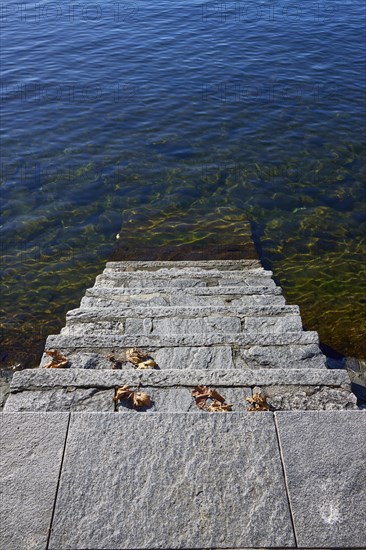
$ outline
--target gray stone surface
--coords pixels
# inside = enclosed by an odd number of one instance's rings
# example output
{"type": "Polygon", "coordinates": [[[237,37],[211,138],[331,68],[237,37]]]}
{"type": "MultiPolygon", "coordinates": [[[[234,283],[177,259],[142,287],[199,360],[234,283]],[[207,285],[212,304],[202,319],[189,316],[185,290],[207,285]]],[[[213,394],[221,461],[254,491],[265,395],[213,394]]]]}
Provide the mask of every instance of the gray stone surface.
{"type": "MultiPolygon", "coordinates": [[[[151,399],[151,405],[150,407],[137,410],[133,408],[128,400],[122,400],[117,403],[118,412],[133,412],[138,414],[141,412],[160,412],[158,413],[187,412],[198,413],[202,412],[196,405],[192,393],[193,387],[165,388],[147,386],[141,387],[141,390],[149,395],[151,399]]],[[[223,389],[219,388],[219,393],[224,397],[227,404],[233,405],[233,412],[243,412],[247,410],[248,404],[246,398],[252,395],[251,389],[244,387],[238,388],[227,387],[223,389]]],[[[211,414],[206,411],[205,414],[211,414]]]]}
{"type": "Polygon", "coordinates": [[[84,411],[96,411],[113,412],[114,408],[113,401],[114,389],[102,390],[95,388],[87,388],[63,387],[65,388],[50,389],[46,391],[37,390],[24,391],[10,394],[4,409],[5,412],[26,412],[24,411],[55,412],[84,411]]]}
{"type": "Polygon", "coordinates": [[[298,306],[279,305],[268,305],[247,307],[215,306],[199,306],[193,305],[189,307],[185,306],[176,306],[164,307],[158,306],[132,307],[127,311],[119,307],[105,308],[80,308],[68,311],[66,316],[67,322],[86,322],[113,321],[121,319],[121,317],[134,318],[147,318],[151,317],[156,319],[163,318],[177,318],[205,317],[212,315],[219,315],[227,317],[238,317],[242,319],[246,317],[252,317],[258,315],[262,317],[270,316],[276,316],[299,315],[299,310],[298,306]]]}
{"type": "Polygon", "coordinates": [[[194,262],[190,260],[188,261],[129,261],[107,262],[106,268],[118,271],[134,271],[142,269],[149,271],[163,268],[174,269],[178,267],[181,269],[192,269],[192,263],[194,268],[207,269],[227,270],[236,269],[242,270],[253,269],[262,269],[262,266],[259,260],[195,260],[194,262]]]}
{"type": "Polygon", "coordinates": [[[268,396],[268,402],[274,410],[358,410],[356,396],[351,392],[349,387],[347,388],[320,386],[295,385],[293,386],[275,386],[257,387],[253,388],[253,393],[260,392],[268,396]]]}
{"type": "Polygon", "coordinates": [[[0,550],[46,550],[49,531],[64,447],[69,415],[64,413],[16,413],[8,414],[3,412],[0,416],[0,437],[1,445],[0,478],[1,492],[0,505],[1,510],[0,533],[0,550]]]}
{"type": "Polygon", "coordinates": [[[253,368],[257,367],[272,368],[291,368],[295,366],[299,367],[302,365],[308,368],[326,368],[326,358],[322,353],[317,343],[305,345],[288,345],[284,347],[278,346],[256,346],[246,349],[239,349],[236,359],[236,364],[238,367],[248,365],[253,368]]]}
{"type": "Polygon", "coordinates": [[[246,334],[228,333],[186,334],[188,335],[171,334],[162,336],[154,335],[134,335],[100,334],[80,336],[70,334],[52,335],[47,338],[46,349],[60,348],[69,349],[84,349],[95,350],[101,348],[116,349],[120,348],[143,347],[179,347],[183,346],[196,347],[202,347],[219,345],[258,346],[278,346],[290,344],[304,345],[309,344],[318,343],[318,333],[309,331],[307,332],[291,332],[279,334],[251,333],[246,334]]]}
{"type": "Polygon", "coordinates": [[[188,287],[183,290],[176,288],[167,288],[166,285],[159,287],[146,287],[124,288],[123,287],[115,288],[104,287],[99,285],[86,290],[86,296],[137,296],[154,294],[159,296],[159,294],[168,296],[178,294],[184,294],[194,296],[206,296],[210,297],[221,296],[235,296],[239,298],[242,296],[282,296],[282,291],[280,287],[270,288],[263,286],[247,286],[247,285],[223,288],[218,286],[206,287],[188,287]]]}
{"type": "Polygon", "coordinates": [[[366,413],[362,411],[329,411],[309,412],[283,412],[275,413],[278,430],[295,530],[299,547],[342,548],[366,548],[365,520],[366,516],[366,413]]]}
{"type": "Polygon", "coordinates": [[[301,369],[285,370],[287,369],[235,370],[219,369],[215,371],[192,370],[138,371],[133,369],[127,370],[92,370],[62,369],[28,369],[15,373],[11,385],[12,391],[20,391],[31,389],[72,387],[95,388],[105,388],[116,387],[124,384],[135,385],[139,383],[146,385],[150,384],[159,387],[167,387],[201,385],[229,387],[234,386],[260,386],[264,387],[279,386],[294,386],[298,385],[315,386],[326,385],[332,387],[342,387],[349,390],[349,380],[347,372],[342,370],[330,371],[326,369],[312,370],[301,369]]]}
{"type": "Polygon", "coordinates": [[[206,414],[107,414],[73,413],[72,417],[50,541],[50,550],[72,549],[77,550],[177,548],[199,548],[285,546],[295,546],[272,414],[228,413],[206,414]]]}

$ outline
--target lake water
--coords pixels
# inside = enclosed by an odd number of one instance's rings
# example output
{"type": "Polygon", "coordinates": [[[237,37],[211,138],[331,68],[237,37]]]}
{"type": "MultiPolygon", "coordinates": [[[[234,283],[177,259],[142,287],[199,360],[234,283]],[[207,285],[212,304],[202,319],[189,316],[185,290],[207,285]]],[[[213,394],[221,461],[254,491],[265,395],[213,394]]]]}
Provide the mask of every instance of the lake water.
{"type": "Polygon", "coordinates": [[[1,6],[2,34],[2,140],[1,191],[3,211],[1,232],[2,254],[3,365],[35,366],[46,336],[61,329],[66,311],[76,306],[112,252],[117,231],[134,236],[141,247],[154,247],[174,232],[178,243],[191,242],[171,219],[183,218],[220,236],[249,218],[261,258],[283,287],[288,302],[300,304],[305,327],[319,331],[322,342],[343,354],[366,357],[364,337],[366,327],[365,268],[366,199],[365,180],[365,4],[362,0],[290,2],[275,1],[227,2],[133,1],[119,2],[7,2],[1,6]],[[154,242],[152,229],[160,224],[162,229],[154,242]]]}

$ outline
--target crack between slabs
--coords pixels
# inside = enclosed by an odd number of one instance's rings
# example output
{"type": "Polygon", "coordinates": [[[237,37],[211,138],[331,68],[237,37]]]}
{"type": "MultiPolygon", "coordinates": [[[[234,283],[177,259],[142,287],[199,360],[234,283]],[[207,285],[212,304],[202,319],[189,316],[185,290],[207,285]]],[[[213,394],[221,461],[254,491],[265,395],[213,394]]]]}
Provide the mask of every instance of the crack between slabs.
{"type": "Polygon", "coordinates": [[[281,464],[284,480],[286,495],[287,500],[290,514],[291,522],[294,535],[295,542],[296,548],[299,548],[295,525],[294,517],[292,509],[290,495],[289,490],[286,473],[284,458],[280,441],[279,429],[278,427],[276,415],[277,414],[273,413],[274,423],[275,427],[278,446],[281,464]]]}
{"type": "Polygon", "coordinates": [[[67,443],[69,432],[71,417],[71,413],[69,413],[66,431],[63,451],[60,466],[58,479],[56,489],[54,502],[52,512],[47,540],[46,546],[46,550],[48,550],[50,542],[52,529],[55,513],[58,495],[63,467],[66,451],[67,443]]]}

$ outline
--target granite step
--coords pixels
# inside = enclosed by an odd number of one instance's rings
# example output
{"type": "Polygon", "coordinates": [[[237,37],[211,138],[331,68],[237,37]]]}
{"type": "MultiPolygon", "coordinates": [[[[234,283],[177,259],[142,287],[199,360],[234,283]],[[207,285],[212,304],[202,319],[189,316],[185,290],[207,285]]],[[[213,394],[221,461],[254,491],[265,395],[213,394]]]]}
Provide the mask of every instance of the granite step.
{"type": "Polygon", "coordinates": [[[269,333],[253,331],[246,334],[234,333],[216,334],[218,333],[194,334],[188,334],[141,335],[98,334],[81,336],[69,334],[52,335],[47,338],[46,345],[47,349],[54,348],[114,348],[116,349],[126,347],[183,347],[188,346],[192,347],[229,346],[247,347],[256,346],[285,346],[289,344],[303,345],[310,344],[319,344],[318,333],[310,331],[306,332],[302,331],[279,333],[269,333]]]}
{"type": "Polygon", "coordinates": [[[157,318],[146,315],[145,318],[139,318],[129,317],[103,321],[97,316],[88,322],[75,320],[70,323],[69,319],[66,326],[61,330],[61,334],[74,336],[81,335],[122,335],[134,335],[159,336],[179,334],[181,335],[214,333],[219,334],[233,333],[246,334],[279,334],[290,332],[302,331],[302,324],[300,315],[289,315],[277,317],[272,316],[264,317],[255,316],[249,317],[228,316],[216,315],[197,317],[193,315],[184,318],[174,317],[157,318]]]}
{"type": "MultiPolygon", "coordinates": [[[[281,368],[322,368],[326,368],[326,360],[317,344],[308,344],[306,345],[270,346],[259,345],[246,348],[233,348],[229,345],[205,347],[189,346],[151,346],[140,348],[152,356],[162,370],[173,369],[185,370],[198,369],[211,370],[236,368],[240,369],[281,368]]],[[[127,346],[113,349],[92,347],[84,349],[65,347],[60,348],[69,361],[71,368],[88,369],[111,369],[111,363],[108,358],[112,353],[121,362],[124,369],[132,369],[131,363],[127,363],[126,352],[131,347],[127,346]]],[[[49,357],[45,353],[40,364],[43,366],[49,362],[49,357]]],[[[47,346],[47,350],[54,348],[47,346]]]]}
{"type": "Polygon", "coordinates": [[[216,315],[224,317],[237,317],[241,319],[248,317],[282,317],[300,314],[299,307],[290,305],[269,305],[248,307],[242,306],[158,306],[147,306],[142,307],[132,306],[127,311],[118,307],[100,308],[96,307],[92,308],[84,307],[68,311],[66,315],[66,320],[68,324],[78,322],[82,322],[89,323],[103,321],[117,321],[122,318],[153,318],[157,319],[178,317],[176,318],[206,317],[212,315],[216,315]]]}
{"type": "Polygon", "coordinates": [[[106,269],[112,269],[118,272],[130,272],[143,270],[146,271],[155,271],[163,268],[168,269],[182,269],[189,270],[193,269],[212,270],[226,271],[237,270],[263,269],[259,260],[197,260],[193,261],[129,261],[107,262],[106,269]]]}
{"type": "Polygon", "coordinates": [[[216,388],[228,403],[232,404],[235,412],[246,411],[248,406],[247,398],[259,391],[267,396],[269,404],[273,410],[280,407],[282,411],[292,408],[304,410],[325,408],[331,403],[333,409],[355,409],[355,400],[350,393],[347,375],[345,371],[329,371],[322,369],[288,371],[284,369],[268,370],[228,370],[206,371],[196,370],[140,371],[132,370],[124,371],[108,370],[98,371],[71,369],[61,369],[56,372],[44,369],[31,369],[16,374],[11,384],[11,395],[6,406],[6,412],[42,411],[46,412],[75,411],[85,411],[90,410],[108,412],[138,413],[143,412],[185,412],[200,413],[192,396],[192,391],[198,384],[216,388]],[[152,403],[148,408],[138,411],[123,400],[115,403],[114,398],[116,389],[124,385],[134,388],[139,388],[150,396],[152,403]]]}
{"type": "Polygon", "coordinates": [[[82,298],[80,305],[81,309],[88,308],[113,308],[117,307],[121,309],[139,306],[141,307],[162,306],[188,306],[221,307],[225,305],[235,307],[247,307],[278,306],[285,305],[285,300],[283,296],[279,295],[249,295],[245,296],[235,295],[219,295],[215,296],[209,295],[195,295],[187,292],[179,292],[170,294],[164,293],[145,292],[128,294],[118,292],[110,293],[108,288],[101,291],[87,292],[86,296],[82,298]]]}
{"type": "Polygon", "coordinates": [[[110,288],[120,287],[121,288],[165,288],[184,289],[188,287],[204,287],[208,288],[215,287],[242,287],[275,288],[276,284],[270,276],[264,276],[246,277],[240,276],[227,278],[219,277],[203,277],[199,275],[196,277],[180,276],[172,277],[167,274],[166,276],[154,276],[139,275],[133,278],[130,273],[126,273],[120,276],[116,277],[109,275],[97,275],[94,286],[95,288],[100,286],[110,288]]]}

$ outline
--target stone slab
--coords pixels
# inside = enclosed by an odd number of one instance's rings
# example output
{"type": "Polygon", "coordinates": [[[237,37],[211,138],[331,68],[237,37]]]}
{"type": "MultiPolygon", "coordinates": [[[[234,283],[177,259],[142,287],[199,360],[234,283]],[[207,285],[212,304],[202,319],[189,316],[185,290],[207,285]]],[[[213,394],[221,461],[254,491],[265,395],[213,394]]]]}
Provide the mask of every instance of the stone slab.
{"type": "Polygon", "coordinates": [[[49,532],[66,436],[69,415],[65,413],[3,413],[0,415],[1,445],[0,477],[1,491],[0,506],[1,510],[0,533],[0,550],[46,550],[49,532]]]}
{"type": "Polygon", "coordinates": [[[263,393],[268,397],[267,401],[272,410],[284,411],[289,410],[358,410],[356,397],[351,391],[350,387],[311,386],[310,385],[294,386],[289,385],[285,386],[277,385],[279,386],[257,386],[253,388],[253,393],[263,393]]]}
{"type": "Polygon", "coordinates": [[[114,394],[114,389],[103,390],[92,388],[83,388],[67,387],[65,388],[50,389],[46,391],[33,389],[28,391],[26,390],[11,394],[8,399],[5,406],[4,411],[9,412],[41,411],[46,412],[95,411],[114,412],[113,398],[114,394]]]}
{"type": "Polygon", "coordinates": [[[65,349],[88,349],[107,348],[111,349],[116,348],[145,347],[149,348],[154,347],[181,347],[186,346],[193,347],[226,346],[234,344],[241,346],[278,346],[290,344],[304,345],[307,344],[318,344],[319,340],[317,332],[307,331],[309,332],[291,332],[279,334],[264,334],[260,333],[240,334],[232,334],[228,333],[222,334],[209,333],[205,334],[169,335],[160,336],[156,335],[132,335],[102,334],[79,336],[66,335],[62,334],[48,336],[46,343],[46,349],[52,349],[56,348],[65,349]]]}
{"type": "Polygon", "coordinates": [[[126,370],[95,370],[87,369],[83,370],[73,369],[25,369],[14,374],[11,384],[11,391],[13,392],[31,389],[46,389],[67,387],[98,388],[103,389],[120,386],[124,384],[133,385],[141,384],[159,387],[169,387],[203,385],[219,387],[248,386],[252,387],[259,386],[267,387],[276,386],[295,386],[299,385],[316,386],[326,385],[332,387],[342,387],[348,390],[350,383],[348,374],[345,370],[309,369],[292,369],[291,371],[284,369],[239,370],[235,369],[226,370],[218,369],[214,371],[196,370],[168,370],[138,371],[133,369],[126,370]]]}
{"type": "Polygon", "coordinates": [[[234,294],[210,295],[193,295],[182,292],[178,292],[170,294],[164,293],[131,293],[133,294],[119,293],[109,294],[107,289],[100,287],[100,292],[87,293],[81,300],[81,308],[117,308],[120,310],[138,306],[156,307],[157,306],[167,306],[171,307],[178,306],[225,306],[250,307],[273,306],[278,306],[285,305],[285,300],[283,296],[279,295],[246,295],[234,294]]]}
{"type": "Polygon", "coordinates": [[[115,295],[135,295],[158,294],[167,295],[181,293],[196,296],[239,296],[250,296],[254,295],[277,296],[282,295],[282,290],[280,287],[270,288],[263,286],[235,286],[231,287],[227,286],[223,287],[216,286],[208,287],[197,286],[193,287],[189,286],[183,290],[176,288],[167,288],[166,285],[154,287],[136,287],[132,288],[122,287],[105,287],[102,285],[98,285],[86,290],[86,295],[100,296],[104,294],[112,296],[115,295]]]}
{"type": "Polygon", "coordinates": [[[298,546],[302,548],[366,548],[366,543],[366,444],[366,411],[330,411],[308,412],[279,412],[275,414],[288,489],[298,546]]]}
{"type": "Polygon", "coordinates": [[[292,368],[293,366],[302,364],[308,368],[326,368],[326,358],[317,344],[310,344],[306,345],[300,345],[274,346],[266,347],[261,345],[252,347],[248,349],[239,349],[235,358],[235,362],[238,367],[249,365],[252,368],[260,367],[269,368],[292,368]]]}
{"type": "Polygon", "coordinates": [[[295,545],[273,418],[271,413],[252,414],[248,413],[194,414],[190,413],[127,415],[104,413],[72,413],[69,434],[51,534],[49,550],[73,549],[78,550],[175,548],[272,547],[291,547],[295,545]]]}
{"type": "MultiPolygon", "coordinates": [[[[176,412],[181,413],[185,412],[196,413],[203,413],[196,405],[192,393],[193,387],[165,388],[147,386],[141,387],[142,391],[148,394],[151,399],[151,404],[148,408],[144,408],[137,410],[133,408],[128,400],[122,400],[117,403],[117,411],[123,413],[133,413],[138,414],[146,412],[157,413],[169,413],[176,412]]],[[[238,388],[227,387],[220,390],[220,394],[224,397],[227,404],[233,405],[233,412],[245,412],[249,406],[246,398],[253,396],[251,389],[242,387],[238,388]]],[[[210,414],[207,411],[203,414],[210,414]]]]}
{"type": "Polygon", "coordinates": [[[189,318],[206,317],[210,315],[218,315],[228,317],[237,317],[241,318],[258,316],[263,317],[299,315],[299,306],[282,305],[245,307],[241,306],[234,307],[228,306],[193,306],[175,306],[163,307],[159,306],[129,307],[128,313],[119,307],[103,308],[79,308],[67,311],[66,318],[68,322],[84,322],[115,321],[122,317],[135,318],[147,318],[151,317],[156,319],[163,318],[189,318]]]}
{"type": "Polygon", "coordinates": [[[142,269],[145,270],[154,270],[164,268],[169,268],[191,269],[193,264],[196,268],[205,269],[211,269],[228,270],[233,269],[238,270],[255,269],[262,268],[261,262],[258,260],[206,260],[174,261],[168,260],[170,261],[130,261],[106,262],[106,268],[121,271],[134,271],[142,269]]]}

